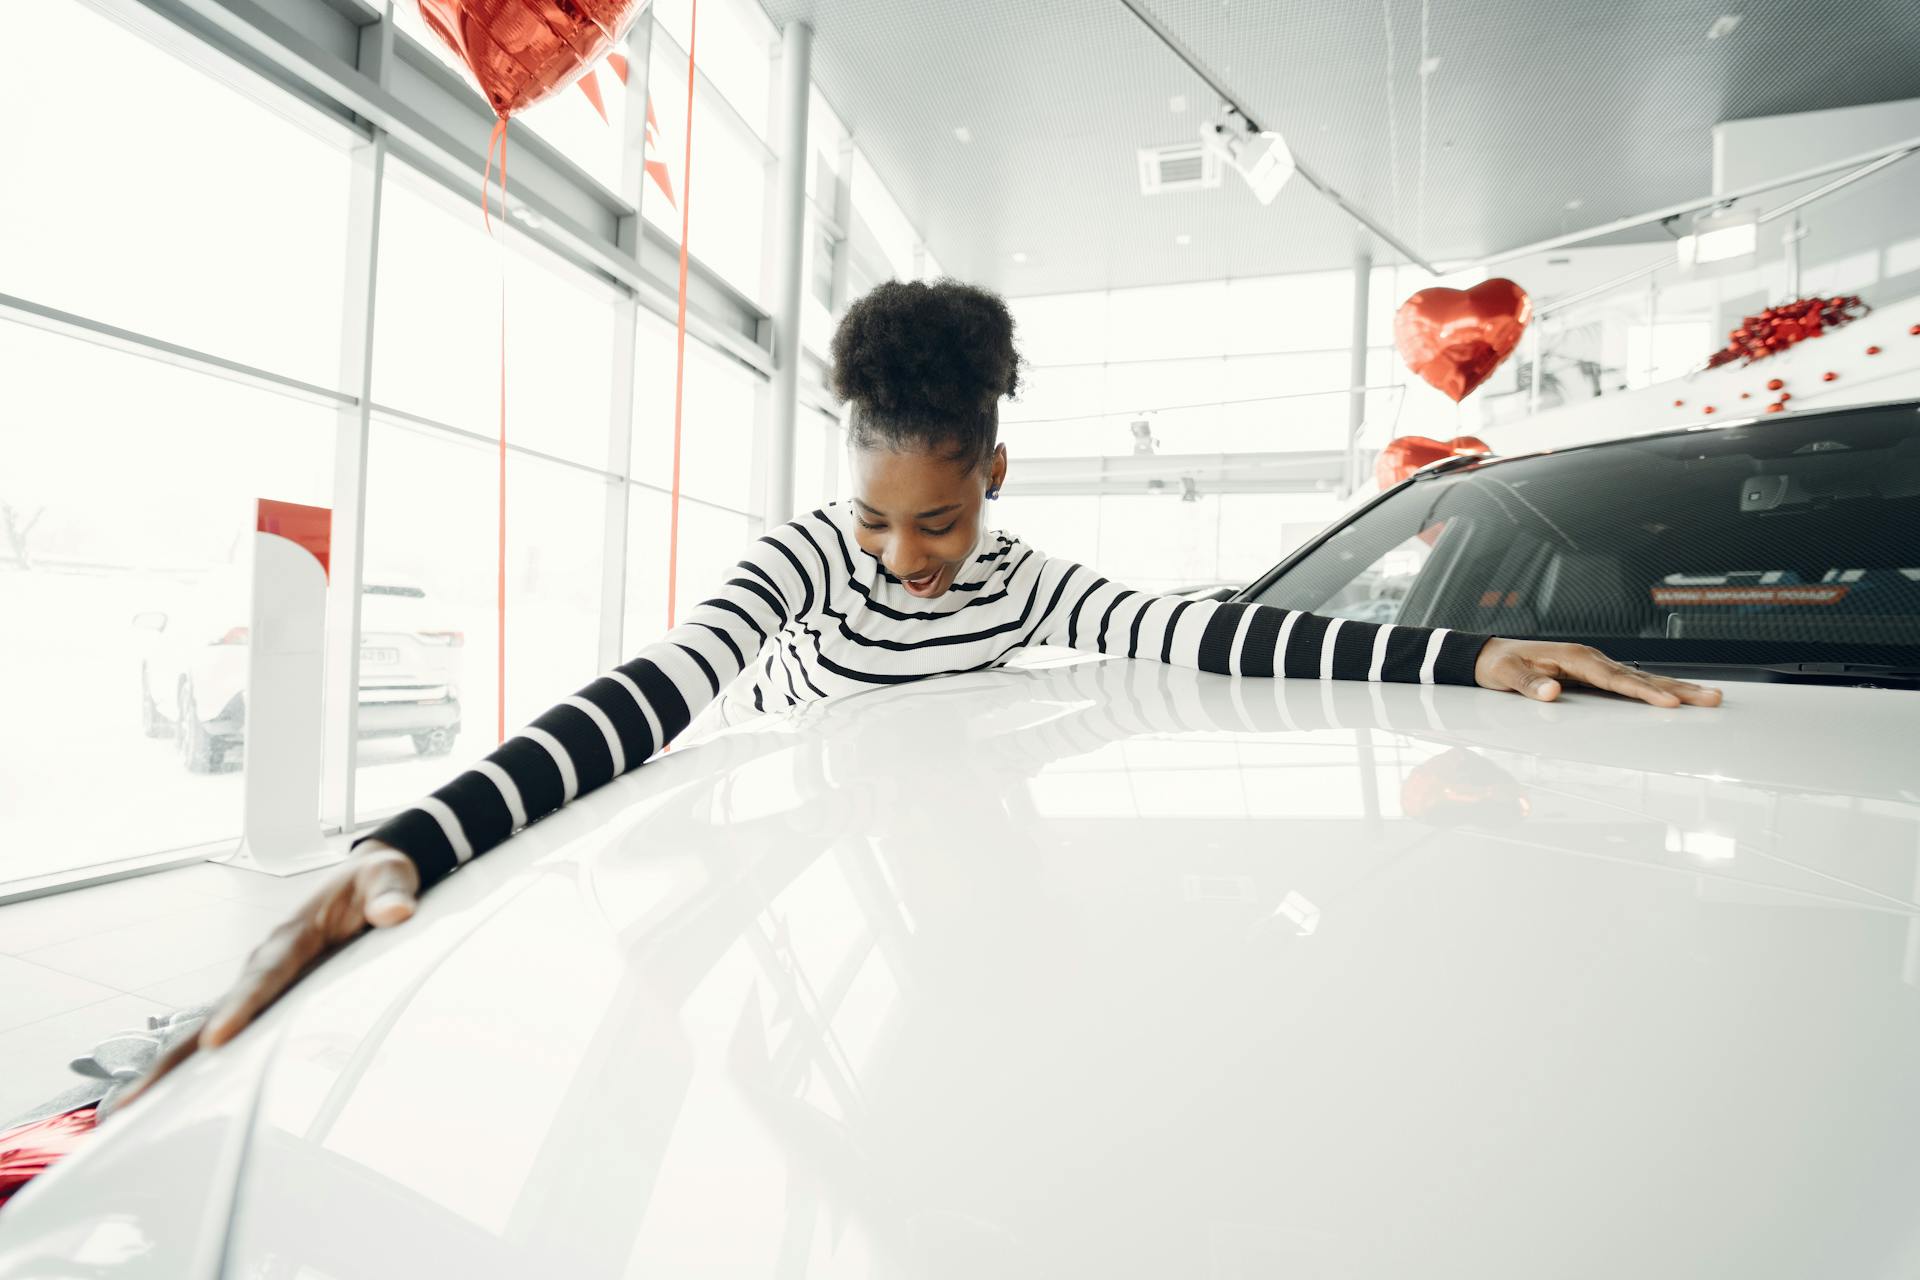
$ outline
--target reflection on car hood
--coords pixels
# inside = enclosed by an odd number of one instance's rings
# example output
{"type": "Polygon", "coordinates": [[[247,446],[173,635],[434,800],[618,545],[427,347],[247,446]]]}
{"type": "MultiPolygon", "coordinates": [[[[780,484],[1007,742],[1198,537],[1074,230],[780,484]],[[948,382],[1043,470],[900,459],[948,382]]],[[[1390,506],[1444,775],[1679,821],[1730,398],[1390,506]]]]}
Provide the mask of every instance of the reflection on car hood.
{"type": "Polygon", "coordinates": [[[812,706],[676,751],[542,823],[434,890],[418,922],[354,946],[231,1048],[193,1065],[19,1201],[0,1233],[0,1275],[90,1248],[99,1274],[179,1276],[222,1256],[227,1273],[335,1276],[1854,1276],[1920,1274],[1920,797],[1911,694],[1740,684],[1720,711],[1665,711],[1579,694],[1551,707],[1465,689],[1223,679],[1142,663],[1092,662],[940,680],[812,706]]]}

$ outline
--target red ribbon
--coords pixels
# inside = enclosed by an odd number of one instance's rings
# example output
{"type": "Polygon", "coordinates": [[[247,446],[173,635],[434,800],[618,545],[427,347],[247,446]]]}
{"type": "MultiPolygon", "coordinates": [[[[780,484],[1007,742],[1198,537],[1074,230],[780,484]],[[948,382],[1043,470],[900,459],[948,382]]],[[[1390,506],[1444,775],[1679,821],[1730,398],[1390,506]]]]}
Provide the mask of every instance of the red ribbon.
{"type": "Polygon", "coordinates": [[[695,73],[694,53],[697,27],[697,0],[691,0],[688,37],[687,105],[681,200],[682,223],[680,241],[677,311],[677,337],[667,596],[667,621],[669,630],[674,626],[676,614],[678,533],[679,532],[687,293],[691,194],[691,170],[695,73]]]}
{"type": "MultiPolygon", "coordinates": [[[[506,530],[507,426],[506,378],[507,362],[506,326],[507,316],[505,266],[503,261],[500,288],[498,476],[497,617],[496,723],[497,743],[505,740],[507,544],[506,530]]],[[[487,190],[491,178],[495,146],[499,150],[500,194],[504,217],[506,212],[507,170],[507,116],[500,115],[490,135],[482,189],[483,223],[492,236],[487,190]]]]}

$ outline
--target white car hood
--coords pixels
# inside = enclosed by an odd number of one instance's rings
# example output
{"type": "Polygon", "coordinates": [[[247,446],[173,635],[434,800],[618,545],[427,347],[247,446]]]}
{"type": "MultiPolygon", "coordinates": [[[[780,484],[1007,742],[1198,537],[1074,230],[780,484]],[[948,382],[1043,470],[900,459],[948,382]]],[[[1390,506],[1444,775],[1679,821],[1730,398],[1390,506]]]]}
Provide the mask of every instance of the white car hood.
{"type": "Polygon", "coordinates": [[[1472,690],[1216,678],[1150,664],[1095,662],[941,680],[814,706],[675,751],[542,823],[435,889],[417,922],[351,947],[234,1045],[190,1066],[0,1214],[0,1274],[141,1276],[463,1277],[846,1276],[1804,1277],[1920,1275],[1920,697],[1905,692],[1734,684],[1723,709],[1663,711],[1580,694],[1550,707],[1472,690]]]}

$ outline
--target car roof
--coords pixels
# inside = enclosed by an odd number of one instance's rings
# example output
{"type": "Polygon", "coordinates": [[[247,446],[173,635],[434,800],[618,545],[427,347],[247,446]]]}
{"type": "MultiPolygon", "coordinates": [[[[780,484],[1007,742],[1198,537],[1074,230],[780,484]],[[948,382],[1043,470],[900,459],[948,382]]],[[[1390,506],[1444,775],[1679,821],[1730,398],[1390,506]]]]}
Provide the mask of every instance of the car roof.
{"type": "Polygon", "coordinates": [[[1890,409],[1906,408],[1920,413],[1920,400],[1904,398],[1822,409],[1810,409],[1780,416],[1758,415],[1692,423],[1513,454],[1463,454],[1437,460],[1419,469],[1400,483],[1538,458],[1691,435],[1708,434],[1743,428],[1786,429],[1816,419],[1838,419],[1882,413],[1890,409]]]}

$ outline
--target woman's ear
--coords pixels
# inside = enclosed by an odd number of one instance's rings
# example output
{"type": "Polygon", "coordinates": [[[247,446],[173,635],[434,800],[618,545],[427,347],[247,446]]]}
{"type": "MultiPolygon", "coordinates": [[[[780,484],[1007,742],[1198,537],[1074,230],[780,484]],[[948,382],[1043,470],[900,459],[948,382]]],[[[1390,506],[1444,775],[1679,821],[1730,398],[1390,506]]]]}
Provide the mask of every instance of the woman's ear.
{"type": "Polygon", "coordinates": [[[995,447],[990,464],[986,497],[996,499],[1004,485],[1008,464],[1008,456],[1004,444],[1000,444],[995,447]]]}

